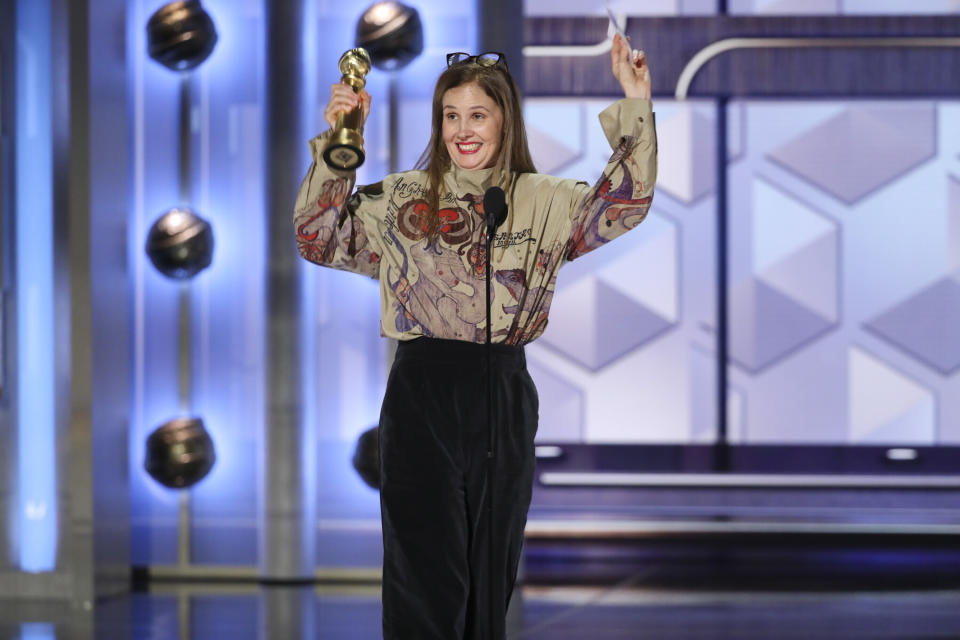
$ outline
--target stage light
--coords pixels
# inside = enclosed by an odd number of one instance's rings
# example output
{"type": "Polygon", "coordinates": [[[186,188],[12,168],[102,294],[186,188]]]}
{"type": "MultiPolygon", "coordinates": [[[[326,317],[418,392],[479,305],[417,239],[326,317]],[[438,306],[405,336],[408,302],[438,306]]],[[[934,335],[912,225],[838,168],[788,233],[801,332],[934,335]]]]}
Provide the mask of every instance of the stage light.
{"type": "Polygon", "coordinates": [[[147,24],[148,53],[150,57],[172,70],[179,71],[192,69],[207,59],[213,50],[218,38],[211,16],[201,6],[199,0],[180,0],[164,5],[152,15],[147,24]]]}
{"type": "Polygon", "coordinates": [[[152,226],[149,232],[145,248],[148,256],[156,268],[164,275],[172,279],[183,280],[191,278],[211,264],[213,251],[213,237],[211,225],[188,208],[173,208],[164,213],[152,226]]]}
{"type": "Polygon", "coordinates": [[[213,442],[206,430],[202,419],[194,417],[172,419],[160,426],[147,438],[144,467],[151,477],[164,486],[171,488],[184,488],[192,486],[204,478],[212,468],[216,459],[213,442]]]}
{"type": "Polygon", "coordinates": [[[366,49],[370,55],[372,64],[379,69],[391,71],[401,69],[423,52],[423,29],[419,14],[416,9],[395,1],[385,1],[373,4],[363,13],[356,26],[356,46],[366,49]]]}
{"type": "Polygon", "coordinates": [[[358,439],[352,462],[354,468],[366,484],[372,488],[379,490],[380,486],[380,463],[379,440],[379,426],[375,426],[362,433],[358,439]]]}

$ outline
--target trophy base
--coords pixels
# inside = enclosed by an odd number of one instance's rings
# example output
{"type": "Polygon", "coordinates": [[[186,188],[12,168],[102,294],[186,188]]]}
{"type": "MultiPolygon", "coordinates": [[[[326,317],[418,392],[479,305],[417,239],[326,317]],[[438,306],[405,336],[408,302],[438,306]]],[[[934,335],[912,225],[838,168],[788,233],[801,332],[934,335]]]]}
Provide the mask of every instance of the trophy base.
{"type": "Polygon", "coordinates": [[[335,132],[330,142],[322,154],[327,165],[335,169],[347,171],[356,169],[364,163],[365,159],[363,148],[363,139],[357,132],[349,129],[342,129],[335,132]]]}

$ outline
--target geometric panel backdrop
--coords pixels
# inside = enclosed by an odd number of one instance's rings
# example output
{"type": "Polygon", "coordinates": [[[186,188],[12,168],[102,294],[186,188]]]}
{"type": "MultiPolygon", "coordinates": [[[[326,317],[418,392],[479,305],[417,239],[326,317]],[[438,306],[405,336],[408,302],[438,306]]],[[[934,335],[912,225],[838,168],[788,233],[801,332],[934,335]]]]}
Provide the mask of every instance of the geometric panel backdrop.
{"type": "Polygon", "coordinates": [[[744,101],[732,102],[729,117],[732,128],[737,119],[739,154],[729,167],[730,221],[730,382],[740,397],[734,441],[747,443],[874,444],[960,444],[960,346],[960,182],[960,104],[954,101],[905,100],[885,101],[744,101]]]}
{"type": "Polygon", "coordinates": [[[733,361],[749,371],[756,372],[775,363],[832,328],[838,316],[838,225],[799,200],[760,178],[754,178],[750,183],[751,198],[733,219],[749,226],[741,231],[749,234],[751,270],[733,282],[731,287],[730,354],[733,361]]]}
{"type": "Polygon", "coordinates": [[[605,7],[609,6],[614,12],[639,16],[698,15],[715,13],[717,8],[717,0],[644,0],[640,2],[633,0],[524,0],[524,15],[528,17],[541,16],[598,16],[605,15],[605,7]]]}
{"type": "Polygon", "coordinates": [[[960,283],[948,276],[940,279],[869,321],[866,327],[891,344],[895,345],[911,357],[926,364],[942,375],[948,376],[960,370],[960,283]]]}
{"type": "Polygon", "coordinates": [[[803,14],[834,15],[838,14],[855,15],[938,14],[960,13],[960,2],[956,0],[729,0],[728,7],[730,12],[736,14],[796,15],[803,14]]]}
{"type": "Polygon", "coordinates": [[[874,191],[882,188],[912,168],[930,159],[935,153],[935,112],[931,104],[909,103],[905,105],[886,105],[876,108],[852,106],[812,129],[806,131],[771,152],[770,157],[847,204],[852,204],[874,191]]]}
{"type": "MultiPolygon", "coordinates": [[[[716,419],[714,353],[715,283],[715,173],[716,109],[709,103],[656,101],[659,156],[657,192],[648,218],[635,230],[561,268],[549,325],[543,337],[526,348],[531,371],[541,394],[539,442],[623,443],[683,443],[715,441],[716,419]]],[[[615,99],[578,100],[538,98],[524,103],[533,159],[539,171],[594,183],[611,153],[596,116],[615,99]]]]}

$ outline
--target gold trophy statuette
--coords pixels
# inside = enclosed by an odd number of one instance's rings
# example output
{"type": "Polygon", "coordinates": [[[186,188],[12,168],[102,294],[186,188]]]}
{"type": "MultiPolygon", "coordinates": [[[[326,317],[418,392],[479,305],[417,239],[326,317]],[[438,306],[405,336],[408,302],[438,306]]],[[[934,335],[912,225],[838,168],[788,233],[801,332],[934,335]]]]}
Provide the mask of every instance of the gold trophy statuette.
{"type": "MultiPolygon", "coordinates": [[[[324,161],[332,168],[346,171],[353,170],[362,165],[365,159],[362,134],[363,122],[362,105],[359,105],[347,112],[342,112],[338,115],[330,141],[323,153],[324,161]]],[[[372,66],[368,52],[362,48],[354,48],[344,52],[339,61],[339,69],[342,74],[341,82],[350,86],[354,92],[359,94],[365,86],[365,77],[372,66]]]]}

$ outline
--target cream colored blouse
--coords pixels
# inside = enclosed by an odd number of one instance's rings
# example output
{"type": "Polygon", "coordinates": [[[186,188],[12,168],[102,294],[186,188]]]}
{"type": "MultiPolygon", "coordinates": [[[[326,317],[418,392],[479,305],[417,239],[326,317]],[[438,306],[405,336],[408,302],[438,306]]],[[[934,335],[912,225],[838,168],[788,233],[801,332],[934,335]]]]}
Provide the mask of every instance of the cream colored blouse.
{"type": "MultiPolygon", "coordinates": [[[[310,141],[313,162],[301,186],[295,206],[294,225],[299,254],[317,264],[360,273],[379,280],[381,295],[381,335],[404,341],[422,336],[476,342],[485,340],[485,257],[483,195],[493,183],[492,169],[464,170],[455,166],[445,174],[440,203],[441,230],[433,240],[425,232],[427,177],[422,170],[387,175],[381,183],[354,189],[355,173],[333,171],[321,157],[330,130],[310,141]]],[[[646,217],[652,198],[656,172],[657,141],[650,100],[621,99],[600,113],[600,121],[613,152],[602,175],[592,187],[584,182],[538,174],[517,174],[507,194],[508,216],[492,240],[492,341],[521,345],[538,338],[544,331],[560,266],[604,244],[638,225],[646,217]]]]}

